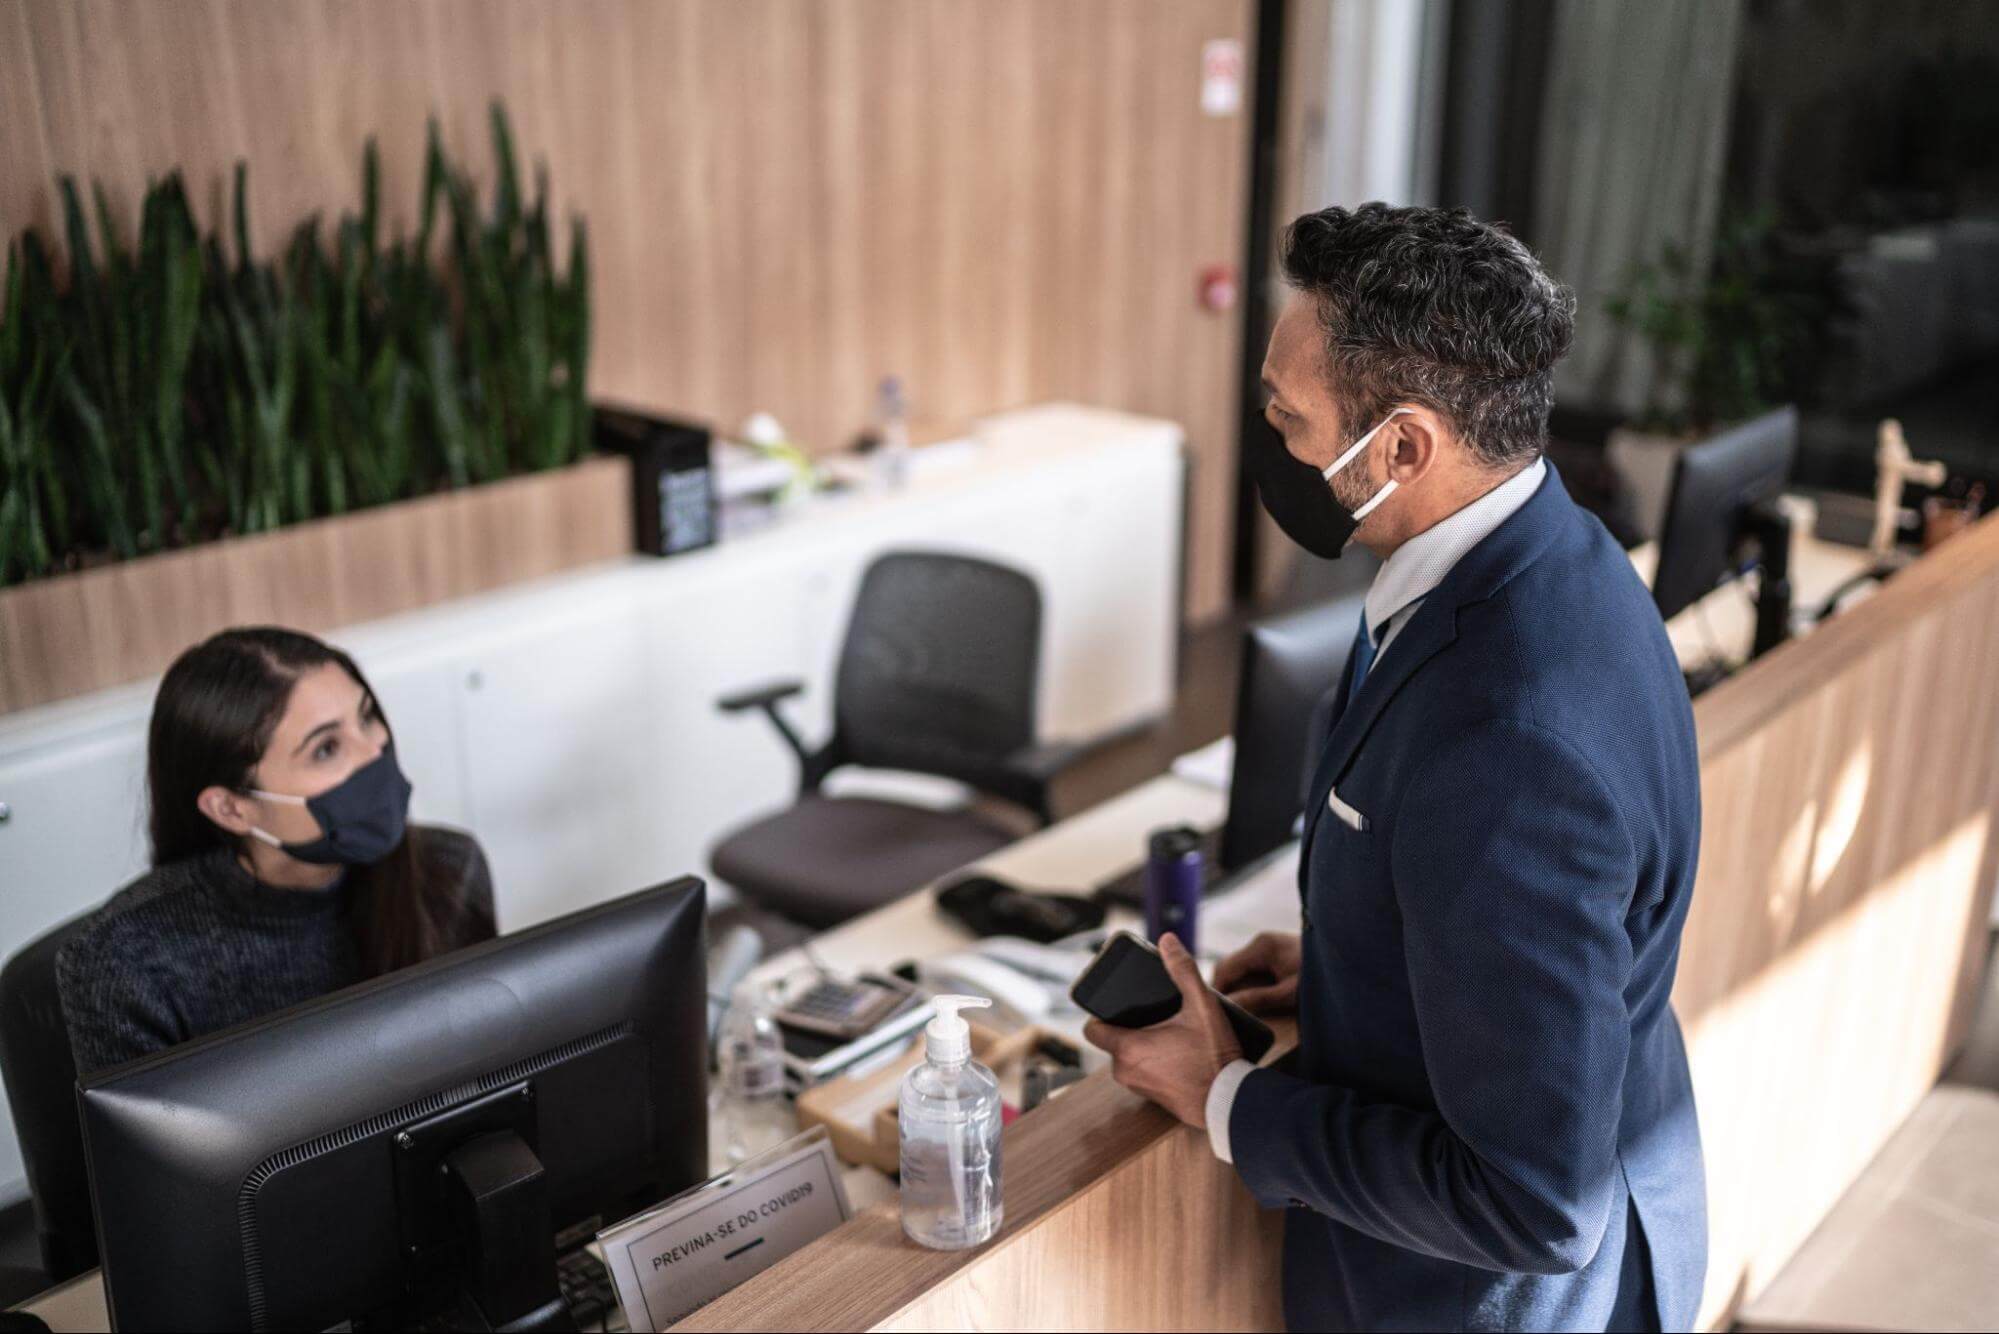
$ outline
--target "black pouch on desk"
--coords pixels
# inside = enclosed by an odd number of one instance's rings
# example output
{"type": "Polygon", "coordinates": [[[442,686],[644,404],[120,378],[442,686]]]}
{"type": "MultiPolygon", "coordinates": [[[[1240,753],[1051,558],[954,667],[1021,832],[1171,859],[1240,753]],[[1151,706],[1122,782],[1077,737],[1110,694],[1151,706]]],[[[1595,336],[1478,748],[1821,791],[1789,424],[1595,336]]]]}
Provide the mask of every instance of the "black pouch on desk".
{"type": "Polygon", "coordinates": [[[988,876],[976,875],[961,879],[938,892],[937,905],[978,937],[1011,936],[1046,944],[1101,926],[1106,912],[1103,905],[1077,895],[1026,891],[988,876]]]}

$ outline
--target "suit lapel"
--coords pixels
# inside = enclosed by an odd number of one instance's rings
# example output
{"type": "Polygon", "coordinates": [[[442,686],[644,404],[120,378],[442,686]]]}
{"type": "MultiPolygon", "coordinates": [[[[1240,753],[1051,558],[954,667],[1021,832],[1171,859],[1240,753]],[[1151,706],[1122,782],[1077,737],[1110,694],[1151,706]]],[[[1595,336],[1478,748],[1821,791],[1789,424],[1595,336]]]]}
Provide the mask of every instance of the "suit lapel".
{"type": "MultiPolygon", "coordinates": [[[[1381,649],[1375,663],[1349,705],[1337,715],[1314,776],[1306,818],[1301,864],[1309,864],[1311,847],[1320,818],[1325,814],[1329,793],[1386,706],[1405,682],[1426,662],[1456,639],[1456,605],[1433,597],[1426,599],[1389,643],[1381,649]]],[[[1343,689],[1352,668],[1342,676],[1343,689]]]]}
{"type": "MultiPolygon", "coordinates": [[[[1314,837],[1330,793],[1383,712],[1404,684],[1429,660],[1457,639],[1458,609],[1485,600],[1541,555],[1565,522],[1572,521],[1577,510],[1551,461],[1547,474],[1529,501],[1462,557],[1384,648],[1349,706],[1338,712],[1313,777],[1305,819],[1300,864],[1301,888],[1305,883],[1314,837]]],[[[1342,676],[1342,699],[1352,670],[1351,660],[1342,676]]]]}

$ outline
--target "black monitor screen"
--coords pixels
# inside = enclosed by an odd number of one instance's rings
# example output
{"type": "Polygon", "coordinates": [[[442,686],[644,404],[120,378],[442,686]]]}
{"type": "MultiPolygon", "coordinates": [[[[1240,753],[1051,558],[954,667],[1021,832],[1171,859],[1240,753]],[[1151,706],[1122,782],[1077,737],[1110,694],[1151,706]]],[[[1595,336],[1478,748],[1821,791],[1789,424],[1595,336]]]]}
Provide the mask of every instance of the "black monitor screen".
{"type": "Polygon", "coordinates": [[[1658,560],[1653,583],[1654,599],[1663,617],[1669,619],[1714,589],[1731,572],[1732,556],[1743,529],[1744,514],[1753,506],[1776,496],[1789,476],[1797,445],[1797,413],[1788,406],[1686,448],[1678,459],[1658,546],[1658,560]]]}
{"type": "Polygon", "coordinates": [[[1317,760],[1324,737],[1311,734],[1315,708],[1340,679],[1357,634],[1365,596],[1355,594],[1258,622],[1244,632],[1234,733],[1235,747],[1229,808],[1218,857],[1223,871],[1236,871],[1289,842],[1301,807],[1306,768],[1317,760]]]}

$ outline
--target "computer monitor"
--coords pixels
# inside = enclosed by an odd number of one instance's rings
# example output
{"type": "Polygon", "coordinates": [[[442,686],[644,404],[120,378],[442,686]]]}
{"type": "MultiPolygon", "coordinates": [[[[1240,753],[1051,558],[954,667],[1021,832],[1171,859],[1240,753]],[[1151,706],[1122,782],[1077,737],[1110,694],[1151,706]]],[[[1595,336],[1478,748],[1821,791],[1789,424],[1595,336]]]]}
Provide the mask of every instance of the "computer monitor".
{"type": "Polygon", "coordinates": [[[1678,459],[1659,540],[1653,595],[1661,615],[1669,619],[1704,596],[1735,572],[1738,548],[1747,536],[1758,539],[1765,574],[1759,604],[1756,652],[1762,652],[1788,634],[1788,525],[1772,505],[1788,478],[1797,449],[1798,419],[1795,409],[1786,406],[1683,450],[1678,459]]]}
{"type": "Polygon", "coordinates": [[[556,1236],[578,1239],[704,1179],[708,1173],[703,884],[690,877],[484,943],[82,1080],[79,1093],[109,1308],[114,1329],[393,1329],[442,1320],[447,1328],[573,1329],[556,1289],[556,1236]]]}
{"type": "Polygon", "coordinates": [[[1229,807],[1216,858],[1223,874],[1243,869],[1290,841],[1301,806],[1307,768],[1317,757],[1323,736],[1313,736],[1312,720],[1321,701],[1337,684],[1354,643],[1364,604],[1364,594],[1353,594],[1251,624],[1243,634],[1234,729],[1235,742],[1229,807]]]}
{"type": "MultiPolygon", "coordinates": [[[[1223,827],[1199,834],[1205,856],[1204,892],[1224,888],[1292,839],[1310,775],[1330,723],[1329,695],[1337,686],[1355,640],[1364,605],[1364,593],[1355,593],[1254,622],[1242,634],[1235,712],[1229,804],[1223,827]]],[[[1143,904],[1146,890],[1146,864],[1143,860],[1095,887],[1097,898],[1123,904],[1143,904]]]]}

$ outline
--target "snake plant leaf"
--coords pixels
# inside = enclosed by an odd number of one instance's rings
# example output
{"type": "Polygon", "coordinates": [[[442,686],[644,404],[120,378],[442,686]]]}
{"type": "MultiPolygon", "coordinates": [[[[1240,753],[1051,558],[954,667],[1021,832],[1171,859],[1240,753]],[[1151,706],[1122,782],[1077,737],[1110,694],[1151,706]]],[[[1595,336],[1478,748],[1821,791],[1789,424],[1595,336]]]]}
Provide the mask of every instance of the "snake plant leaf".
{"type": "Polygon", "coordinates": [[[438,121],[433,117],[427,121],[425,161],[420,208],[420,223],[416,243],[416,258],[419,264],[429,263],[438,202],[446,187],[450,172],[444,154],[438,121]]]}
{"type": "Polygon", "coordinates": [[[496,225],[503,233],[511,233],[519,221],[521,208],[519,187],[510,125],[501,103],[494,100],[488,109],[496,164],[496,225]]]}
{"type": "Polygon", "coordinates": [[[84,391],[77,376],[67,373],[62,377],[61,389],[65,401],[84,437],[89,465],[81,470],[94,514],[102,525],[109,547],[121,557],[130,558],[138,554],[136,539],[131,526],[121,479],[122,473],[109,440],[102,414],[84,391]]]}
{"type": "Polygon", "coordinates": [[[365,142],[363,156],[363,199],[360,227],[363,253],[371,261],[377,250],[379,229],[380,164],[377,140],[371,135],[365,142]]]}

